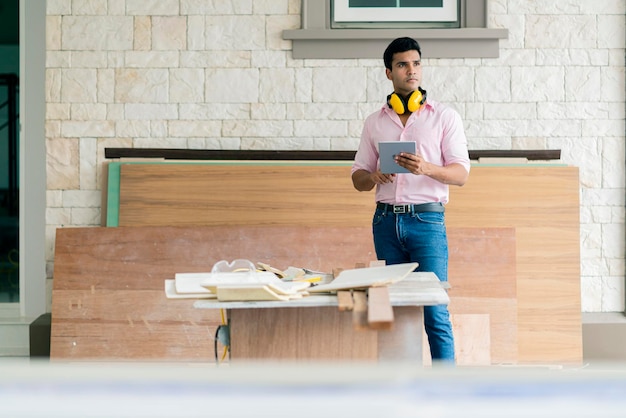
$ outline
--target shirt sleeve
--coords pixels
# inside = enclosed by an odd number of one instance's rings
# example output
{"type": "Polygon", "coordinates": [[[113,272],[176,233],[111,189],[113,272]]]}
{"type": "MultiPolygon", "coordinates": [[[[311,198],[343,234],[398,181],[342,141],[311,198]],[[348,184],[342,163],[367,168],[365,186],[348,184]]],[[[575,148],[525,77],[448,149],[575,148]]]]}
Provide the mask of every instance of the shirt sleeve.
{"type": "Polygon", "coordinates": [[[378,166],[378,160],[379,156],[376,144],[372,137],[370,127],[373,115],[365,120],[358,149],[356,153],[354,162],[351,170],[351,174],[358,170],[364,170],[371,173],[376,171],[378,166]]]}
{"type": "Polygon", "coordinates": [[[445,128],[441,147],[444,165],[448,165],[456,163],[462,165],[469,174],[470,168],[470,162],[466,136],[464,130],[462,121],[460,115],[455,110],[448,108],[445,115],[445,128]]]}

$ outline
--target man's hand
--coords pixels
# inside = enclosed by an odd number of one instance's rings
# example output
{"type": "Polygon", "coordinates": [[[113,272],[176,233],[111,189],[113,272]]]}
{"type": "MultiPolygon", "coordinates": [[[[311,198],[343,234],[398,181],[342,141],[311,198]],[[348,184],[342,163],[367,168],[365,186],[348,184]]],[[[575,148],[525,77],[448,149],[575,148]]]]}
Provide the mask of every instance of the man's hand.
{"type": "Polygon", "coordinates": [[[395,174],[385,174],[378,170],[372,173],[364,170],[358,170],[353,173],[352,178],[353,184],[355,188],[360,191],[368,191],[373,189],[375,185],[379,184],[383,184],[393,182],[395,178],[395,174]]]}
{"type": "Polygon", "coordinates": [[[467,180],[469,173],[461,164],[455,163],[445,166],[439,166],[426,161],[421,155],[402,152],[395,157],[396,163],[405,168],[415,175],[425,175],[433,179],[445,184],[463,186],[467,180]]]}
{"type": "Polygon", "coordinates": [[[432,164],[428,163],[421,155],[417,154],[412,154],[403,152],[395,156],[395,162],[409,171],[413,174],[420,175],[429,175],[432,164]]]}
{"type": "Polygon", "coordinates": [[[394,181],[396,175],[394,174],[386,174],[382,173],[379,169],[375,172],[370,174],[371,181],[375,184],[381,184],[390,183],[394,181]]]}

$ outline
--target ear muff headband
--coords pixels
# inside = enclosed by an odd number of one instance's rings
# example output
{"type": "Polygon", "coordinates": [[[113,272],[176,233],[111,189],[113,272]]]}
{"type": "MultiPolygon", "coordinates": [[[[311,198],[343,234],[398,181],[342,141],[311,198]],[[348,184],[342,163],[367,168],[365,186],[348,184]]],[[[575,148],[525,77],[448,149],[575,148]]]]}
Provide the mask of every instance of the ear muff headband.
{"type": "Polygon", "coordinates": [[[408,97],[403,97],[395,93],[390,94],[387,98],[388,105],[397,113],[401,115],[407,112],[405,111],[413,112],[417,111],[426,100],[426,91],[420,88],[419,89],[410,93],[408,97]]]}

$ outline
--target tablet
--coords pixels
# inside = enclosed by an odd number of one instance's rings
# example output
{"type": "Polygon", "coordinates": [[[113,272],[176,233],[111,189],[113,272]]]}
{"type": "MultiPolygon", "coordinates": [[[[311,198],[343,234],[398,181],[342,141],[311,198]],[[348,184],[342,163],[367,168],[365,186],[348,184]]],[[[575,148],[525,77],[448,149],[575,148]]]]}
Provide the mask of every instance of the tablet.
{"type": "Polygon", "coordinates": [[[378,143],[379,147],[379,155],[381,172],[386,174],[397,173],[409,173],[411,172],[396,163],[394,159],[397,154],[404,152],[415,154],[416,152],[416,142],[410,141],[382,141],[378,143]]]}

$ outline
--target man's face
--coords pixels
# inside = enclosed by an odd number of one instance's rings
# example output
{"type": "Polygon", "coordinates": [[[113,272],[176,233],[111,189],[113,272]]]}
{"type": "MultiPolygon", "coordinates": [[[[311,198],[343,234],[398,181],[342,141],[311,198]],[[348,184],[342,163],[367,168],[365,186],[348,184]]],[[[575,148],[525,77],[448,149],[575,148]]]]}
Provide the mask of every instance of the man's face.
{"type": "Polygon", "coordinates": [[[421,83],[422,75],[421,58],[419,54],[416,50],[411,50],[394,54],[391,69],[386,69],[387,78],[392,81],[396,93],[403,95],[407,95],[411,92],[417,90],[421,83]]]}

